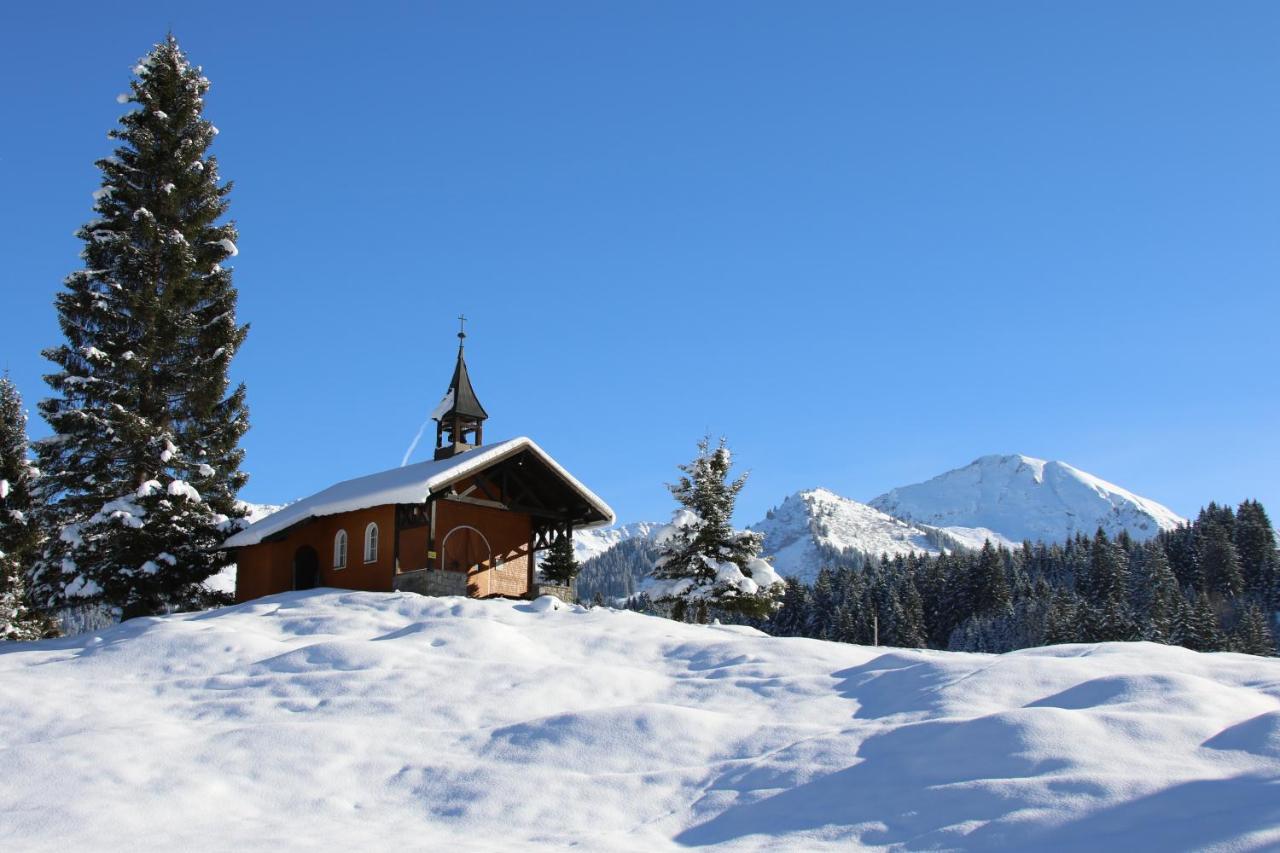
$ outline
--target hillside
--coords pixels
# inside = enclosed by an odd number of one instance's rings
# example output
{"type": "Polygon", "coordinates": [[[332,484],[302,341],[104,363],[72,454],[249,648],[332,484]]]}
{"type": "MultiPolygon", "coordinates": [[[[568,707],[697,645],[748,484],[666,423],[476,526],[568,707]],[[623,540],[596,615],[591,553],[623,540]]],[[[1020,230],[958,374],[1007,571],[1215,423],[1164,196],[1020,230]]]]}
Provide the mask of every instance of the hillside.
{"type": "Polygon", "coordinates": [[[820,567],[831,563],[830,556],[841,556],[922,553],[938,554],[943,543],[928,530],[892,517],[872,507],[838,495],[826,489],[813,489],[791,495],[750,528],[765,535],[762,551],[782,574],[812,583],[820,567]]]}
{"type": "Polygon", "coordinates": [[[321,590],[286,594],[208,613],[131,621],[94,635],[6,647],[0,655],[4,749],[0,751],[0,847],[26,851],[81,849],[512,849],[671,850],[694,846],[812,850],[881,847],[996,849],[1258,849],[1280,845],[1280,661],[1143,644],[1051,647],[998,656],[897,650],[765,637],[747,628],[684,625],[638,614],[522,603],[321,590]]]}
{"type": "Polygon", "coordinates": [[[1112,537],[1125,530],[1136,539],[1149,539],[1160,531],[1174,528],[1185,521],[1166,507],[1062,462],[1048,461],[1021,455],[990,455],[921,483],[895,488],[871,501],[872,506],[898,518],[929,525],[962,537],[981,527],[1014,542],[1029,541],[1062,542],[1078,533],[1092,535],[1100,526],[1112,537]]]}

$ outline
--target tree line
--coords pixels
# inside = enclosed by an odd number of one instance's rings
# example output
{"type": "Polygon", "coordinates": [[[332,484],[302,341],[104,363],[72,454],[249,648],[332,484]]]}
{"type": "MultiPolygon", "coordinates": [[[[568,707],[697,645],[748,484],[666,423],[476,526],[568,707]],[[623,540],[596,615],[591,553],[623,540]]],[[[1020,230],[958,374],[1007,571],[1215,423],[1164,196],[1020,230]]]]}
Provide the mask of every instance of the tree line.
{"type": "MultiPolygon", "coordinates": [[[[798,636],[852,643],[995,653],[1049,644],[1141,640],[1182,646],[1199,651],[1233,651],[1263,655],[1277,654],[1273,618],[1280,605],[1280,556],[1270,519],[1261,503],[1246,500],[1235,509],[1211,503],[1190,523],[1140,543],[1125,533],[1113,538],[1100,530],[1092,537],[1079,535],[1062,544],[1027,543],[1013,549],[987,544],[979,551],[854,558],[833,554],[810,585],[789,577],[778,608],[766,619],[742,619],[729,612],[714,614],[726,621],[746,622],[776,636],[798,636]]],[[[663,610],[643,594],[630,598],[628,607],[659,613],[663,610]]]]}

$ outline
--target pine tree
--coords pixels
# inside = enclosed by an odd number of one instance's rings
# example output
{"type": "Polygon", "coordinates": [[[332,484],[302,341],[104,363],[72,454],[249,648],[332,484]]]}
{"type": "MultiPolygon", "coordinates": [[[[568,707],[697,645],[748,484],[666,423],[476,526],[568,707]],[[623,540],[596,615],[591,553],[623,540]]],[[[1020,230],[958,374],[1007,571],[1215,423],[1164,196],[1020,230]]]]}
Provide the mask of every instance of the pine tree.
{"type": "Polygon", "coordinates": [[[1248,654],[1271,656],[1276,655],[1276,646],[1263,611],[1255,604],[1251,604],[1242,615],[1232,636],[1232,647],[1236,651],[1248,654]]]}
{"type": "Polygon", "coordinates": [[[737,496],[747,481],[745,474],[730,482],[728,478],[732,457],[723,438],[713,450],[708,439],[699,441],[697,457],[690,463],[680,466],[683,476],[669,487],[680,507],[660,540],[660,554],[653,577],[666,582],[655,587],[655,600],[673,602],[677,612],[684,613],[691,602],[707,602],[720,609],[761,618],[773,610],[782,592],[782,581],[759,556],[762,534],[750,531],[734,531],[731,522],[737,496]]]}
{"type": "Polygon", "coordinates": [[[1178,615],[1182,597],[1170,565],[1159,542],[1153,541],[1147,544],[1144,555],[1144,566],[1147,576],[1146,611],[1143,616],[1142,638],[1159,643],[1171,643],[1176,630],[1178,615]]]}
{"type": "Polygon", "coordinates": [[[1073,643],[1081,642],[1081,627],[1079,623],[1079,611],[1074,595],[1064,588],[1059,588],[1053,593],[1047,613],[1044,640],[1045,645],[1073,643]]]}
{"type": "Polygon", "coordinates": [[[777,636],[803,636],[808,618],[809,602],[808,590],[797,578],[791,577],[785,579],[785,587],[780,606],[769,619],[768,633],[777,636]]]}
{"type": "Polygon", "coordinates": [[[217,548],[245,515],[235,496],[245,481],[238,442],[248,425],[243,385],[229,392],[228,366],[247,332],[235,319],[236,292],[223,261],[237,253],[235,224],[218,222],[227,212],[230,184],[220,184],[216,159],[206,153],[218,130],[201,115],[209,83],[170,36],[140,61],[129,99],[136,106],[109,135],[120,142],[113,156],[97,161],[102,177],[93,219],[80,230],[85,268],[69,276],[55,303],[66,342],[44,353],[59,369],[45,378],[55,394],[39,406],[56,435],[38,444],[43,525],[49,536],[37,570],[37,591],[46,606],[102,602],[124,617],[207,604],[209,595],[200,584],[226,561],[217,548]]]}
{"type": "Polygon", "coordinates": [[[30,462],[26,427],[27,417],[18,391],[6,374],[0,378],[0,640],[30,640],[53,635],[54,631],[50,621],[32,609],[29,598],[27,573],[36,556],[39,540],[39,531],[32,513],[32,494],[37,472],[30,462]]]}
{"type": "Polygon", "coordinates": [[[903,620],[899,629],[898,644],[903,647],[914,648],[924,648],[927,644],[927,633],[922,599],[911,575],[903,573],[899,582],[898,597],[902,606],[903,620]]]}
{"type": "Polygon", "coordinates": [[[813,585],[806,623],[803,632],[803,636],[819,639],[829,639],[835,636],[838,629],[838,604],[835,591],[834,574],[828,567],[820,569],[813,585]]]}
{"type": "Polygon", "coordinates": [[[550,583],[566,586],[571,585],[579,570],[579,564],[575,556],[572,536],[559,536],[548,551],[547,555],[540,564],[540,569],[543,579],[550,583]]]}
{"type": "Polygon", "coordinates": [[[1245,500],[1237,509],[1233,540],[1242,571],[1245,590],[1258,600],[1268,600],[1273,582],[1272,572],[1276,556],[1276,542],[1274,529],[1264,508],[1257,501],[1245,500]]]}
{"type": "Polygon", "coordinates": [[[1224,642],[1213,607],[1207,592],[1201,591],[1192,599],[1185,599],[1180,609],[1180,615],[1176,638],[1178,644],[1196,651],[1218,651],[1223,647],[1224,642]]]}
{"type": "Polygon", "coordinates": [[[979,555],[974,580],[973,610],[976,614],[990,616],[1007,613],[1011,604],[1011,597],[1005,571],[1002,549],[998,550],[987,539],[979,555]]]}
{"type": "Polygon", "coordinates": [[[1245,587],[1239,558],[1227,528],[1219,524],[1211,523],[1204,532],[1202,550],[1200,559],[1203,571],[1209,590],[1224,599],[1230,599],[1241,593],[1245,587]]]}

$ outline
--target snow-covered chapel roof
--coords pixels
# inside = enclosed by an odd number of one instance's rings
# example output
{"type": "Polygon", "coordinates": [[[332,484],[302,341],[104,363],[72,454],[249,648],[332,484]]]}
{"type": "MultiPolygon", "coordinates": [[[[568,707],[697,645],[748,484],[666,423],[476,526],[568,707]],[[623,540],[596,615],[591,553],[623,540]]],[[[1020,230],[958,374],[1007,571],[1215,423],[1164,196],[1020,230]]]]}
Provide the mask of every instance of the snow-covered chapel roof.
{"type": "Polygon", "coordinates": [[[543,462],[603,518],[583,526],[594,527],[614,524],[615,518],[612,508],[588,489],[528,437],[519,437],[491,445],[483,446],[450,458],[421,462],[342,482],[286,506],[227,539],[222,547],[233,548],[257,544],[271,536],[308,519],[385,505],[422,503],[431,494],[442,490],[457,481],[526,450],[543,462]]]}

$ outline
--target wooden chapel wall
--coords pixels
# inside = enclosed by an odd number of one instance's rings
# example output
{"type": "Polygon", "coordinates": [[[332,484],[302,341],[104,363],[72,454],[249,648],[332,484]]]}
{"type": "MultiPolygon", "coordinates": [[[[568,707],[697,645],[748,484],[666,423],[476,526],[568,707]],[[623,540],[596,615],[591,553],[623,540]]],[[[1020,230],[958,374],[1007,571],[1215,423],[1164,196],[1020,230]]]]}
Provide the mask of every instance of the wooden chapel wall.
{"type": "MultiPolygon", "coordinates": [[[[472,527],[488,542],[491,558],[469,572],[468,583],[476,589],[470,594],[482,597],[497,595],[521,597],[529,591],[530,550],[533,527],[532,518],[527,514],[443,499],[435,501],[436,523],[435,544],[438,559],[429,567],[451,569],[449,565],[440,565],[438,561],[448,559],[445,543],[449,533],[459,527],[472,527]]],[[[402,533],[401,568],[406,569],[406,546],[410,541],[402,533]]],[[[413,537],[414,546],[425,549],[425,533],[422,546],[417,546],[418,536],[413,537]]]]}
{"type": "Polygon", "coordinates": [[[395,506],[389,505],[316,518],[296,528],[283,540],[244,547],[236,551],[237,576],[235,601],[244,601],[293,589],[293,558],[299,548],[310,545],[319,556],[319,586],[374,591],[390,591],[394,562],[394,528],[395,506]],[[378,524],[379,541],[376,561],[364,562],[364,539],[366,527],[371,522],[378,524]],[[345,530],[348,538],[347,563],[345,569],[334,566],[334,539],[339,529],[345,530]]]}

